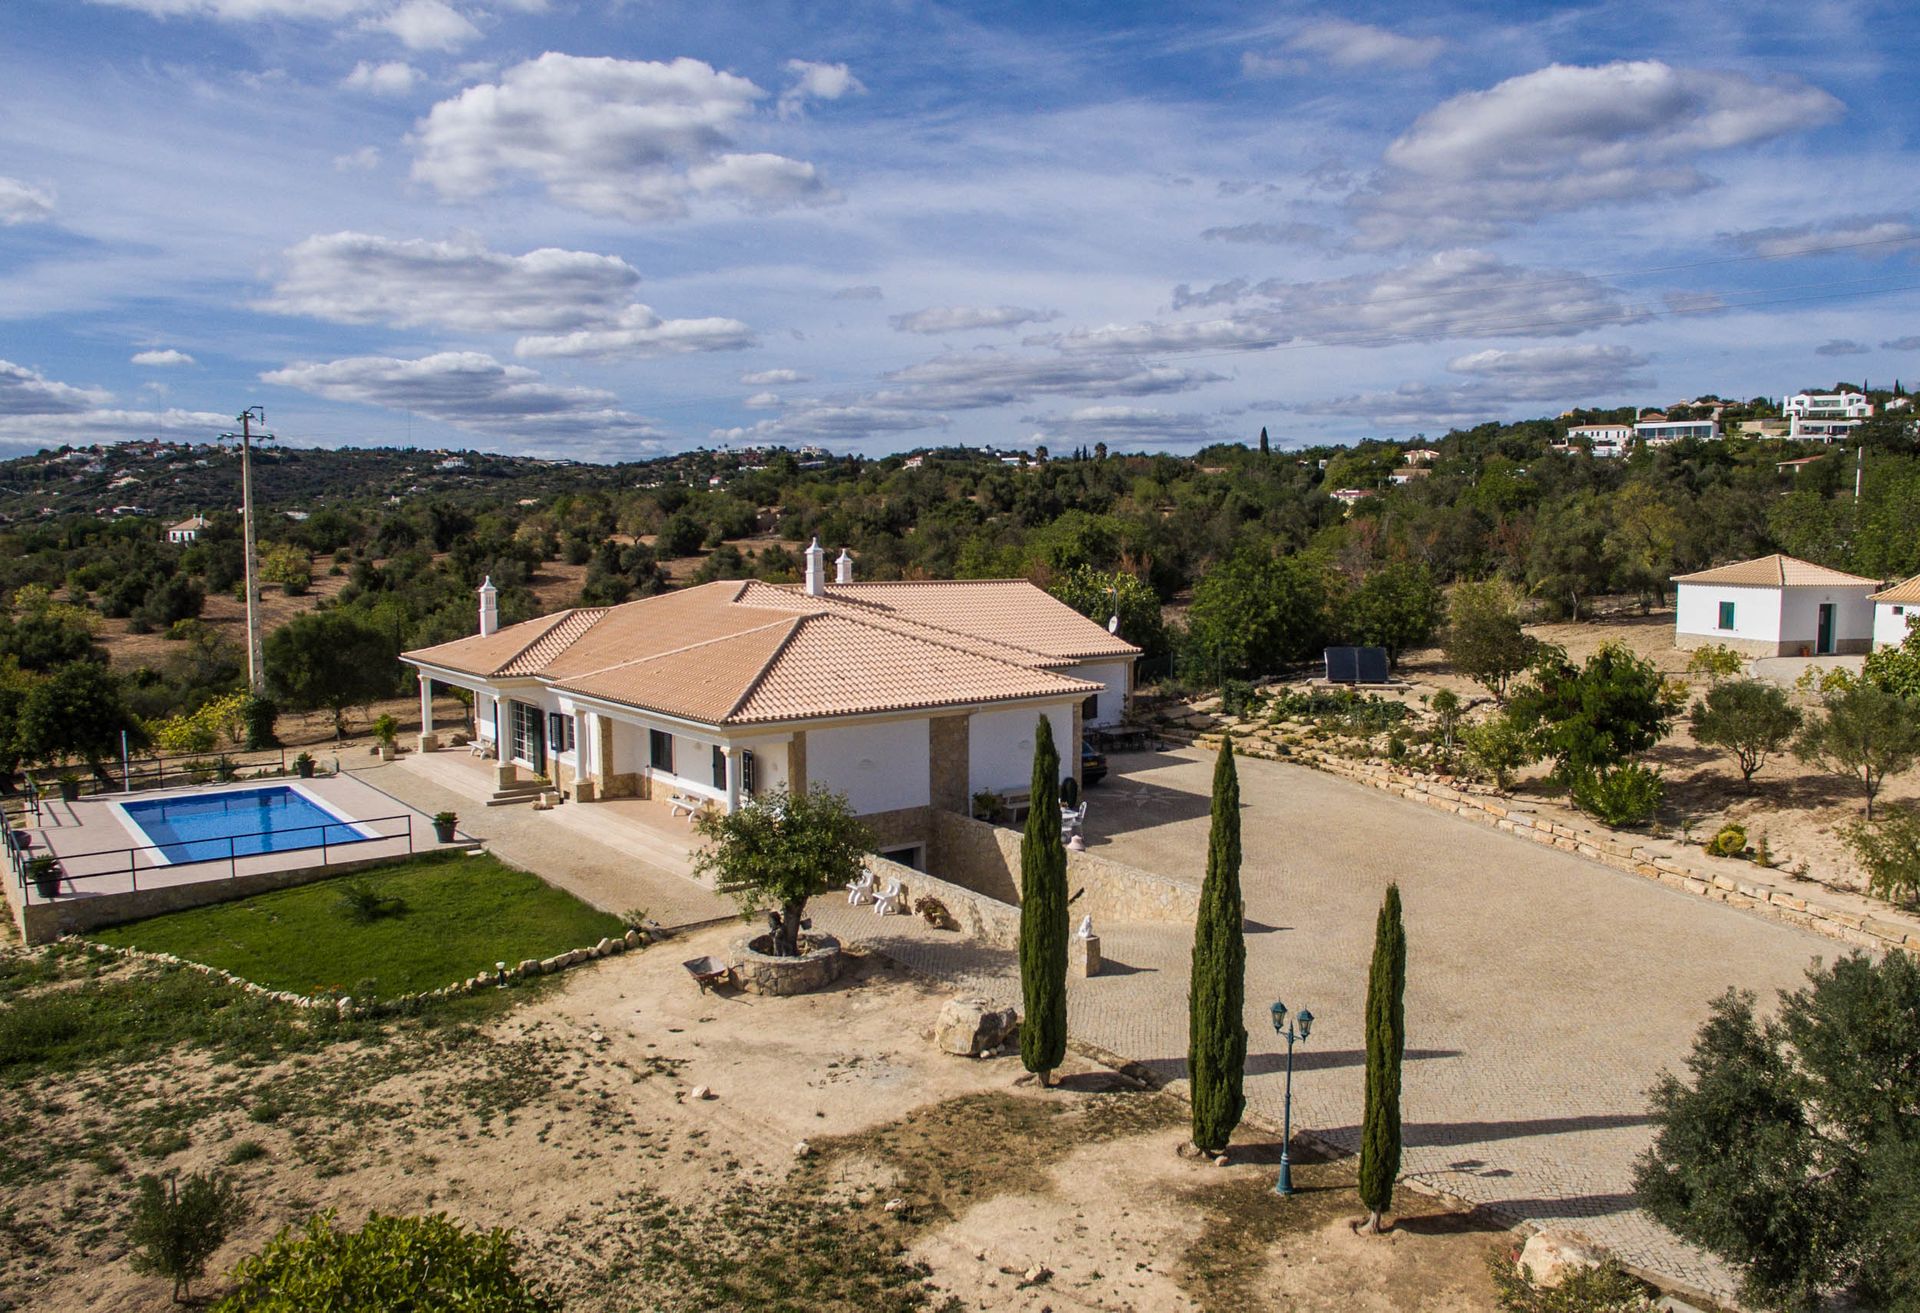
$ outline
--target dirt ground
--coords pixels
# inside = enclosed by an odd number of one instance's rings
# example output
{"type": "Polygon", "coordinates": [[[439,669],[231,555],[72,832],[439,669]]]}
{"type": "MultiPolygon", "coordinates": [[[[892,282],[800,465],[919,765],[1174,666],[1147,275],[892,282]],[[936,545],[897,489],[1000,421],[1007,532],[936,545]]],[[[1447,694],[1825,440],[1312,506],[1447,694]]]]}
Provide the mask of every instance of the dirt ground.
{"type": "Polygon", "coordinates": [[[411,1025],[253,1066],[193,1053],[16,1085],[5,1146],[14,1160],[0,1231],[0,1308],[146,1310],[165,1301],[162,1283],[132,1274],[116,1222],[141,1172],[224,1168],[241,1183],[254,1215],[216,1259],[220,1269],[320,1206],[357,1225],[367,1211],[447,1211],[471,1225],[510,1225],[573,1309],[772,1307],[818,1308],[1479,1310],[1493,1307],[1486,1256],[1514,1241],[1504,1228],[1407,1191],[1392,1235],[1359,1238],[1350,1162],[1297,1166],[1298,1196],[1284,1201],[1270,1193],[1278,1149],[1270,1132],[1243,1126],[1231,1166],[1180,1157],[1185,1105],[1072,1055],[1057,1090],[1036,1089],[1013,1056],[977,1061],[936,1052],[926,1037],[943,995],[876,958],[827,992],[788,1000],[698,993],[678,964],[737,935],[730,925],[580,968],[482,1024],[411,1025]]]}
{"type": "MultiPolygon", "coordinates": [[[[1729,821],[1745,825],[1751,845],[1764,838],[1776,863],[1814,881],[1852,892],[1866,892],[1866,875],[1844,840],[1844,828],[1863,818],[1863,798],[1858,784],[1811,768],[1786,753],[1770,760],[1754,778],[1752,793],[1743,793],[1739,773],[1727,754],[1695,742],[1683,711],[1671,735],[1645,757],[1664,772],[1668,794],[1660,820],[1675,838],[1702,844],[1729,821]]],[[[1706,680],[1685,675],[1689,653],[1673,646],[1673,612],[1667,608],[1644,616],[1628,610],[1582,622],[1530,625],[1527,633],[1566,649],[1572,659],[1580,662],[1607,643],[1624,645],[1671,677],[1689,683],[1691,703],[1706,692],[1706,680]]],[[[1410,685],[1400,697],[1414,703],[1445,687],[1468,702],[1491,705],[1485,689],[1452,671],[1439,648],[1430,648],[1404,654],[1399,673],[1410,685]]],[[[1876,803],[1920,801],[1920,770],[1888,779],[1876,803]]],[[[1564,795],[1543,786],[1544,764],[1519,774],[1520,790],[1564,801],[1564,795]]],[[[1788,690],[1796,702],[1811,713],[1818,700],[1788,690]]]]}

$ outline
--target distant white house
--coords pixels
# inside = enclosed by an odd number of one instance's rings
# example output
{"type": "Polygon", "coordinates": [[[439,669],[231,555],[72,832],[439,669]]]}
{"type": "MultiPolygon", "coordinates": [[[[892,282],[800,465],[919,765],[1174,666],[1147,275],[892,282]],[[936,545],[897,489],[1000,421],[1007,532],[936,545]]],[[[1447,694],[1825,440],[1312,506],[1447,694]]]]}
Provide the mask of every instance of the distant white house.
{"type": "Polygon", "coordinates": [[[168,542],[176,545],[189,544],[197,540],[198,534],[209,526],[209,521],[198,513],[169,527],[168,532],[168,542]]]}
{"type": "Polygon", "coordinates": [[[1635,435],[1634,426],[1622,423],[1607,423],[1582,425],[1571,427],[1568,432],[1569,444],[1583,441],[1590,445],[1591,454],[1597,458],[1607,458],[1618,457],[1627,451],[1635,435]]]}
{"type": "Polygon", "coordinates": [[[1875,624],[1873,595],[1880,582],[1788,556],[1777,554],[1673,578],[1677,588],[1675,642],[1683,650],[1719,644],[1749,656],[1845,654],[1867,652],[1873,641],[1875,624]]]}
{"type": "Polygon", "coordinates": [[[1635,436],[1647,445],[1657,447],[1688,439],[1707,441],[1720,439],[1721,433],[1718,422],[1710,419],[1696,420],[1670,420],[1663,417],[1638,421],[1634,426],[1635,436]]]}
{"type": "Polygon", "coordinates": [[[1798,393],[1785,401],[1782,408],[1790,423],[1788,436],[1792,438],[1828,442],[1845,439],[1860,422],[1874,414],[1874,406],[1862,393],[1841,392],[1830,394],[1798,393]]]}
{"type": "Polygon", "coordinates": [[[1333,499],[1340,502],[1349,510],[1360,501],[1376,496],[1376,491],[1372,489],[1366,489],[1347,487],[1330,491],[1329,496],[1333,499]]]}
{"type": "Polygon", "coordinates": [[[1874,604],[1873,648],[1900,646],[1906,638],[1913,619],[1920,614],[1920,575],[1916,575],[1871,596],[1874,604]]]}
{"type": "Polygon", "coordinates": [[[1437,450],[1428,448],[1417,448],[1408,450],[1402,453],[1403,459],[1408,465],[1419,466],[1429,464],[1440,457],[1441,453],[1437,450]]]}
{"type": "Polygon", "coordinates": [[[1403,485],[1431,476],[1432,470],[1424,465],[1393,470],[1389,475],[1389,482],[1395,485],[1403,485]]]}

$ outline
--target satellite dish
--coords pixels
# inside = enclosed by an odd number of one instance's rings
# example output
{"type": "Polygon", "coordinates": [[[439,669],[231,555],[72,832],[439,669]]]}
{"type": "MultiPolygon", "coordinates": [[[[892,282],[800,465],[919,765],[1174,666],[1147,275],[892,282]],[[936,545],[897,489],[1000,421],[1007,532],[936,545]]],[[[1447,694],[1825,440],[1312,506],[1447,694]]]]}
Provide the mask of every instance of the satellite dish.
{"type": "Polygon", "coordinates": [[[1109,620],[1107,623],[1107,629],[1110,634],[1117,634],[1119,623],[1119,617],[1115,614],[1110,616],[1109,620]]]}

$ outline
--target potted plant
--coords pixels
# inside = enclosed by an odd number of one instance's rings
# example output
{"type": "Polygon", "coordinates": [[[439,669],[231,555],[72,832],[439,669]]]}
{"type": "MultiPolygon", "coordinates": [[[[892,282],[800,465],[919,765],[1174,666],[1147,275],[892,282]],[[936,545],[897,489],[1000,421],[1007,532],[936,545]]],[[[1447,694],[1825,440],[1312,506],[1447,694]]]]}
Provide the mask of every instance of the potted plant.
{"type": "Polygon", "coordinates": [[[298,777],[302,779],[311,779],[315,772],[315,761],[310,753],[303,751],[294,758],[294,764],[298,777]]]}
{"type": "Polygon", "coordinates": [[[373,728],[379,744],[379,753],[383,761],[393,761],[397,753],[397,744],[398,722],[390,713],[384,713],[375,720],[373,728]]]}
{"type": "Polygon", "coordinates": [[[58,897],[62,875],[57,859],[50,855],[42,854],[30,858],[26,866],[27,875],[39,897],[46,900],[58,897]]]}
{"type": "Polygon", "coordinates": [[[57,777],[57,782],[60,796],[64,802],[72,802],[78,799],[80,791],[81,778],[76,771],[69,769],[61,772],[57,777]]]}
{"type": "Polygon", "coordinates": [[[441,811],[431,819],[439,843],[450,843],[454,842],[458,817],[456,813],[449,811],[441,811]]]}

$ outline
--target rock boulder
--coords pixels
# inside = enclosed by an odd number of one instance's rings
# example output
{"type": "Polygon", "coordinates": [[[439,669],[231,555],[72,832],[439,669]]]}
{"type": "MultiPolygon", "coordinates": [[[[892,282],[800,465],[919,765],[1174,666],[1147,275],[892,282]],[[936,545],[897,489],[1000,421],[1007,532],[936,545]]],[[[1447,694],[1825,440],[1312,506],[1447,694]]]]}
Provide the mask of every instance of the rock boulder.
{"type": "Polygon", "coordinates": [[[990,1001],[982,997],[948,999],[942,1008],[934,1028],[934,1043],[943,1051],[959,1055],[974,1056],[997,1050],[1018,1028],[1018,1014],[1013,1008],[995,1009],[990,1001]]]}
{"type": "Polygon", "coordinates": [[[1601,1266],[1603,1253],[1578,1233],[1556,1229],[1546,1229],[1529,1238],[1522,1250],[1518,1261],[1520,1266],[1528,1271],[1536,1285],[1546,1288],[1556,1287],[1576,1270],[1601,1266]]]}

